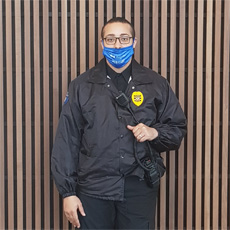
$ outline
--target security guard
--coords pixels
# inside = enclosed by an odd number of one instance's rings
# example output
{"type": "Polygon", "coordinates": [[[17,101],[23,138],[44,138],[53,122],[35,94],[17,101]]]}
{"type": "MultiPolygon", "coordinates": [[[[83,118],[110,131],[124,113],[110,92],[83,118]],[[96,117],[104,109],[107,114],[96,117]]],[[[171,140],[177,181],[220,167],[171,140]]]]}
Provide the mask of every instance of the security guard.
{"type": "Polygon", "coordinates": [[[154,174],[160,176],[159,170],[163,168],[160,156],[160,152],[178,149],[186,131],[186,119],[177,99],[166,79],[155,72],[140,65],[132,58],[137,41],[133,27],[125,18],[113,18],[102,27],[101,42],[104,58],[93,68],[82,74],[72,81],[61,112],[51,159],[53,176],[57,187],[63,199],[63,207],[67,218],[75,227],[83,229],[154,229],[155,210],[159,185],[159,180],[149,183],[144,164],[147,158],[153,168],[150,177],[154,174]]]}

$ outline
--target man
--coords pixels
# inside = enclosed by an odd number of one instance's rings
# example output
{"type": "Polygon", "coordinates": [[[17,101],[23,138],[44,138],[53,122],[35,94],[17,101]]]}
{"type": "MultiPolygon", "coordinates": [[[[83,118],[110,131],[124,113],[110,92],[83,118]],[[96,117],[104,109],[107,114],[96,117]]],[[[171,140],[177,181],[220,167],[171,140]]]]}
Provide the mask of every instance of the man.
{"type": "Polygon", "coordinates": [[[122,18],[113,18],[102,27],[101,43],[105,57],[95,67],[84,73],[71,82],[68,95],[65,100],[60,118],[52,154],[52,172],[58,189],[63,198],[63,206],[66,217],[75,227],[83,229],[154,229],[154,219],[159,183],[159,177],[163,174],[160,170],[159,152],[178,149],[186,131],[186,120],[177,99],[166,80],[155,72],[140,65],[132,58],[137,41],[133,27],[128,21],[122,18]],[[149,162],[151,166],[151,172],[147,167],[149,162]],[[149,180],[147,175],[151,175],[149,180]]]}

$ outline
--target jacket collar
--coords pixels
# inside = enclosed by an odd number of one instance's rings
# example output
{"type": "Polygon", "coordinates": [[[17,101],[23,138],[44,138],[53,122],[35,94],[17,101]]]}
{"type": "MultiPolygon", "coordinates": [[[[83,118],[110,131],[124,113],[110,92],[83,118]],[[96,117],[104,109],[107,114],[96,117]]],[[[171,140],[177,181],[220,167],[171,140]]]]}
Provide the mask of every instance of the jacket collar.
{"type": "MultiPolygon", "coordinates": [[[[152,83],[152,80],[149,75],[148,72],[145,67],[141,66],[135,59],[132,62],[132,80],[135,85],[152,83]]],[[[89,82],[100,84],[105,84],[106,82],[106,67],[105,58],[103,58],[95,67],[90,70],[89,75],[89,82]]]]}
{"type": "Polygon", "coordinates": [[[134,59],[132,63],[132,80],[136,85],[143,84],[148,84],[153,82],[152,77],[151,79],[150,74],[151,70],[141,65],[134,59]]]}

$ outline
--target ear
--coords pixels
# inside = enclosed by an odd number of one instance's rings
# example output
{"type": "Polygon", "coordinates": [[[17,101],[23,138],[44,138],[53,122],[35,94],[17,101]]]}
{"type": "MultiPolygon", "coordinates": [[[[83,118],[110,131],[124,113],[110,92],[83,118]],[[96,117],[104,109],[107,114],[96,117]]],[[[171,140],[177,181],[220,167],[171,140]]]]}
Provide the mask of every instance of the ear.
{"type": "Polygon", "coordinates": [[[133,41],[133,48],[135,49],[137,42],[137,38],[135,37],[133,41]]]}
{"type": "Polygon", "coordinates": [[[100,38],[100,43],[103,51],[104,47],[103,40],[101,39],[100,38]]]}

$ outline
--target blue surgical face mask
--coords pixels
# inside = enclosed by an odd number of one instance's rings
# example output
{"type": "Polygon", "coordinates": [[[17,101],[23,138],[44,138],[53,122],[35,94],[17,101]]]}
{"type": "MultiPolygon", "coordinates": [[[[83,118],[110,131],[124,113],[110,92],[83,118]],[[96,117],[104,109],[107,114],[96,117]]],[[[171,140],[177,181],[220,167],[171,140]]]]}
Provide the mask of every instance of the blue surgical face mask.
{"type": "Polygon", "coordinates": [[[103,52],[103,54],[110,64],[116,68],[121,68],[128,63],[134,53],[133,46],[133,44],[129,46],[117,49],[118,48],[112,48],[104,47],[103,52]]]}

